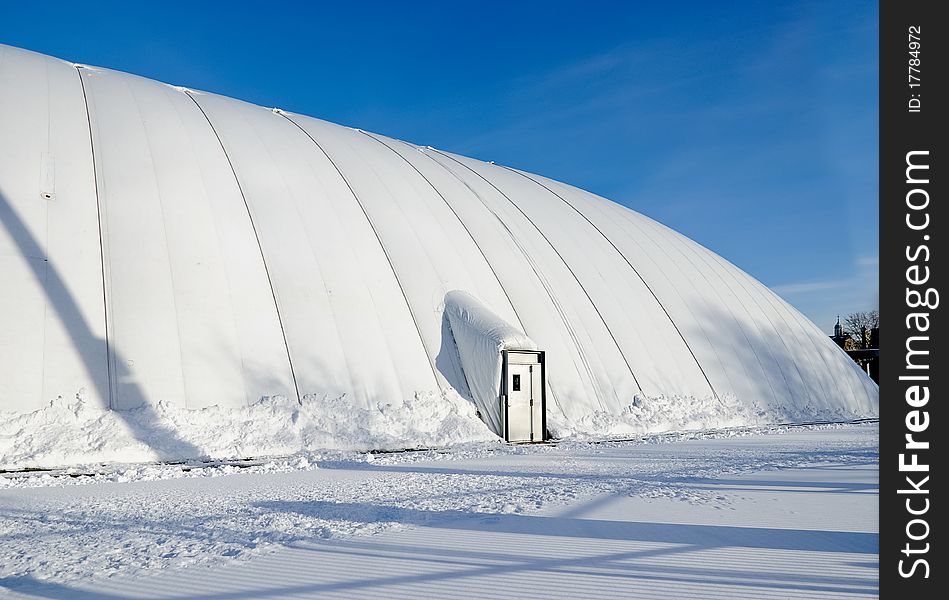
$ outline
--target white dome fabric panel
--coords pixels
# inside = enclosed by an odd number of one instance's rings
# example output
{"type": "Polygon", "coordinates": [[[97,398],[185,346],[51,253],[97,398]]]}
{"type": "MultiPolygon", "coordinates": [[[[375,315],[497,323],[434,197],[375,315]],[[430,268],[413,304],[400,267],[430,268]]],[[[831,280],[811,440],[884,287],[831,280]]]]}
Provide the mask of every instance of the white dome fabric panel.
{"type": "Polygon", "coordinates": [[[0,44],[0,409],[26,411],[37,409],[59,395],[73,396],[83,388],[90,402],[109,406],[109,382],[95,181],[86,111],[78,71],[70,64],[0,44]]]}
{"type": "Polygon", "coordinates": [[[249,219],[226,158],[205,119],[187,95],[157,82],[106,70],[83,68],[81,72],[88,100],[102,223],[110,339],[113,346],[113,408],[129,408],[160,398],[191,407],[219,404],[245,404],[265,394],[292,394],[287,356],[268,283],[249,219]]]}
{"type": "Polygon", "coordinates": [[[194,101],[206,113],[233,164],[258,231],[261,251],[268,266],[300,393],[348,394],[363,402],[413,394],[417,390],[437,388],[436,383],[401,292],[370,225],[347,185],[326,155],[291,122],[269,110],[210,94],[193,94],[194,101]]]}
{"type": "Polygon", "coordinates": [[[85,400],[117,409],[168,402],[189,408],[246,405],[266,396],[342,395],[361,408],[448,389],[471,397],[444,309],[447,292],[461,289],[545,350],[549,408],[574,421],[601,412],[620,415],[639,395],[729,399],[795,420],[877,414],[878,389],[855,364],[807,319],[758,282],[709,250],[638,213],[587,192],[540,176],[245,102],[0,46],[0,312],[0,411],[30,411],[83,390],[85,400]]]}

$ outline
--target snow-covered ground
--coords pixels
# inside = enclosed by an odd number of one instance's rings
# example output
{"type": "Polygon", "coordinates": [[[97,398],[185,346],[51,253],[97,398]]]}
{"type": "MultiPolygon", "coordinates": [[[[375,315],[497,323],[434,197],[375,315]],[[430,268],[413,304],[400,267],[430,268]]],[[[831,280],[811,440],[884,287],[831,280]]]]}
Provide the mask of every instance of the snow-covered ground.
{"type": "Polygon", "coordinates": [[[587,443],[573,440],[556,445],[510,447],[491,442],[467,443],[447,450],[392,454],[364,454],[347,451],[298,453],[291,458],[256,462],[249,466],[117,465],[97,468],[95,475],[8,475],[0,482],[0,596],[59,598],[119,598],[458,597],[508,597],[532,595],[551,597],[873,597],[877,589],[877,425],[861,425],[750,429],[655,436],[633,442],[587,443]]]}

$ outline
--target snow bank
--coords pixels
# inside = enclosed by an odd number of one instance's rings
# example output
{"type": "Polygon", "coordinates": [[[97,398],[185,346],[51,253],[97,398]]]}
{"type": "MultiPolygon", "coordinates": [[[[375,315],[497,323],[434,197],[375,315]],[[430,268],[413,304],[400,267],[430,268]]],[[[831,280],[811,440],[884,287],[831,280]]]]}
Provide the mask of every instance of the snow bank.
{"type": "Polygon", "coordinates": [[[463,291],[455,290],[446,294],[445,313],[448,318],[452,334],[456,344],[469,388],[481,414],[494,432],[501,436],[502,429],[498,402],[502,368],[502,350],[538,350],[537,345],[525,334],[499,317],[474,297],[463,291]]]}
{"type": "Polygon", "coordinates": [[[548,427],[555,438],[587,440],[592,437],[605,438],[620,436],[634,436],[676,431],[708,430],[781,424],[799,424],[821,422],[834,422],[843,423],[875,416],[842,407],[832,409],[809,406],[776,408],[756,402],[740,402],[732,395],[699,397],[689,396],[663,395],[652,397],[638,395],[619,415],[600,411],[591,412],[576,420],[568,420],[555,411],[548,409],[548,427]]]}
{"type": "Polygon", "coordinates": [[[214,407],[191,410],[167,404],[124,411],[111,411],[91,406],[80,398],[70,402],[57,399],[44,409],[25,414],[0,412],[0,469],[44,468],[110,462],[128,463],[192,459],[229,459],[292,455],[308,449],[376,450],[447,446],[465,442],[498,440],[477,416],[473,404],[453,393],[420,393],[414,398],[365,409],[357,407],[346,397],[307,396],[301,404],[283,397],[266,398],[246,408],[214,407]]]}
{"type": "MultiPolygon", "coordinates": [[[[290,457],[293,461],[316,451],[357,451],[447,447],[471,443],[499,444],[499,440],[478,417],[474,404],[454,393],[424,393],[405,401],[397,400],[368,409],[356,407],[348,397],[306,396],[302,404],[280,397],[266,398],[246,408],[218,407],[187,409],[161,402],[157,407],[114,412],[93,406],[79,398],[72,401],[57,400],[40,410],[25,414],[0,412],[0,470],[81,466],[103,463],[141,463],[195,459],[230,459],[290,457]]],[[[620,415],[596,411],[576,420],[568,420],[555,406],[548,406],[548,426],[556,438],[584,441],[613,437],[649,435],[673,431],[704,430],[819,421],[844,422],[868,416],[840,409],[832,411],[803,407],[793,412],[777,412],[763,405],[740,403],[728,395],[721,399],[672,396],[638,397],[620,415]]]]}

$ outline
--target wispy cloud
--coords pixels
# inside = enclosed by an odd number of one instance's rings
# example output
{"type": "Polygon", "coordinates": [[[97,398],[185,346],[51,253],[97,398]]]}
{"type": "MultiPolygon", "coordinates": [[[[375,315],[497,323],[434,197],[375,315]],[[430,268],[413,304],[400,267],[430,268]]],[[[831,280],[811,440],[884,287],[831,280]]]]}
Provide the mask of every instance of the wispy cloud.
{"type": "Polygon", "coordinates": [[[853,258],[853,269],[846,277],[822,280],[798,281],[778,284],[770,287],[773,291],[785,297],[798,299],[802,297],[820,295],[828,291],[846,289],[860,289],[868,286],[876,288],[876,269],[879,263],[879,257],[874,255],[862,255],[853,258]]]}
{"type": "Polygon", "coordinates": [[[833,325],[836,315],[861,310],[867,310],[878,307],[879,284],[878,275],[879,256],[865,254],[853,258],[851,271],[844,277],[833,279],[802,281],[795,281],[771,286],[771,289],[803,312],[823,329],[828,330],[833,325]]]}
{"type": "Polygon", "coordinates": [[[849,285],[849,280],[830,280],[828,281],[819,281],[797,282],[779,285],[772,287],[772,290],[780,295],[789,297],[806,294],[810,294],[843,288],[849,285]]]}

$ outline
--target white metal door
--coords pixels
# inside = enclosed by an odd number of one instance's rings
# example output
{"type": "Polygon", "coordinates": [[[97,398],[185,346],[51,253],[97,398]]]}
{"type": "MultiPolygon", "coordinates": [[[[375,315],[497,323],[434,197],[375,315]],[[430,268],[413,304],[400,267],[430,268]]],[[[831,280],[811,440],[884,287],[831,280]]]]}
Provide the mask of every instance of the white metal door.
{"type": "Polygon", "coordinates": [[[541,365],[536,364],[532,365],[528,365],[531,377],[531,399],[532,441],[544,441],[543,415],[544,405],[542,401],[542,392],[541,365]]]}
{"type": "Polygon", "coordinates": [[[535,418],[534,413],[539,413],[539,397],[535,403],[534,393],[535,388],[539,393],[539,365],[515,364],[509,364],[507,388],[508,392],[508,408],[507,412],[508,434],[508,441],[532,441],[540,437],[540,424],[539,418],[535,418]],[[536,375],[532,371],[537,371],[536,375]]]}

